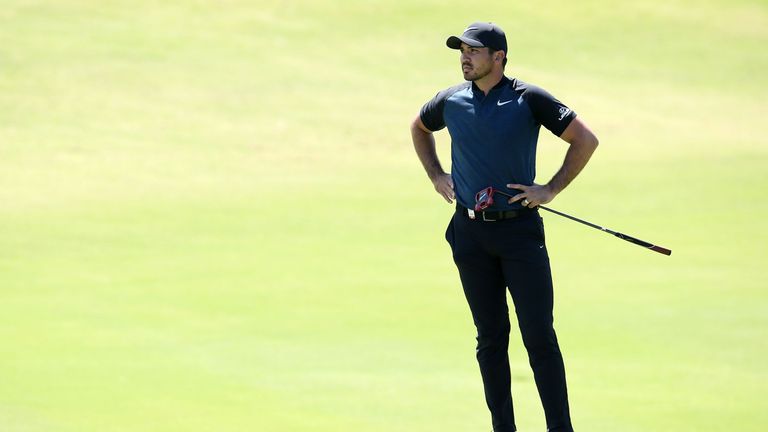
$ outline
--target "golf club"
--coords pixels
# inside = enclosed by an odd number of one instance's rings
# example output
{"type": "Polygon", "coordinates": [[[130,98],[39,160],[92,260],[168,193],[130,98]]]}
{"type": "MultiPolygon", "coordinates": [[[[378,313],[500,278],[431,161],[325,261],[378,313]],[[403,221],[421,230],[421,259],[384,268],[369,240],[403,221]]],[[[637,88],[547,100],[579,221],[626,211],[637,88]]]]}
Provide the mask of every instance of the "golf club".
{"type": "MultiPolygon", "coordinates": [[[[539,205],[538,207],[549,212],[559,215],[583,224],[613,235],[623,240],[630,242],[648,249],[668,256],[671,255],[672,250],[655,245],[633,237],[589,222],[547,207],[539,205]]],[[[480,211],[485,210],[493,204],[493,197],[494,193],[498,193],[507,197],[512,198],[514,196],[499,190],[497,190],[492,187],[488,187],[477,193],[475,197],[476,201],[475,210],[480,211]]]]}

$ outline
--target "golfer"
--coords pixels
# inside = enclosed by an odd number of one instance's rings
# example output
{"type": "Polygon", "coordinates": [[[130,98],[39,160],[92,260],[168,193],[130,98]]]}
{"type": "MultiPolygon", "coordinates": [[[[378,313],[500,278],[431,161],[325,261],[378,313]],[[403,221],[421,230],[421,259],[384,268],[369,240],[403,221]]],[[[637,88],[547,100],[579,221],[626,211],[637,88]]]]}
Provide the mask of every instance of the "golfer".
{"type": "Polygon", "coordinates": [[[477,22],[468,26],[461,35],[447,38],[447,47],[460,51],[460,62],[465,82],[441,91],[423,106],[410,127],[415,150],[435,189],[449,204],[456,200],[456,210],[447,228],[446,239],[450,245],[477,332],[477,356],[494,432],[511,432],[516,430],[511,393],[508,349],[510,326],[506,289],[510,292],[522,337],[545,413],[548,432],[573,431],[569,411],[564,364],[553,326],[553,286],[542,221],[536,206],[551,202],[584,168],[598,144],[597,138],[572,110],[543,89],[504,74],[507,57],[507,42],[503,30],[493,23],[477,22]],[[534,184],[537,140],[541,125],[569,144],[562,166],[546,184],[534,184]],[[436,154],[433,132],[448,127],[451,138],[451,173],[445,172],[436,154]],[[497,199],[487,211],[474,211],[475,194],[489,186],[510,193],[514,198],[497,199]]]}

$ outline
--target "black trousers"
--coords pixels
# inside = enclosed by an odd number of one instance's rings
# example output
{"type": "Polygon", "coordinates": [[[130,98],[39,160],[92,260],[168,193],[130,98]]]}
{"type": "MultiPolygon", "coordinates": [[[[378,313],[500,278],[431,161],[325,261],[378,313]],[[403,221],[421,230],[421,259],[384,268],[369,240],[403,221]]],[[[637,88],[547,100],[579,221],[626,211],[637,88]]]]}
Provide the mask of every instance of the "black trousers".
{"type": "Polygon", "coordinates": [[[508,350],[510,327],[506,293],[508,288],[514,304],[517,320],[546,417],[547,430],[551,432],[572,432],[563,360],[553,326],[553,289],[549,260],[545,244],[543,224],[538,212],[533,210],[515,218],[489,222],[479,218],[472,220],[464,209],[459,206],[446,231],[446,239],[450,245],[477,331],[477,346],[476,353],[484,386],[486,401],[491,414],[494,432],[511,432],[516,430],[511,393],[511,383],[508,350]]]}

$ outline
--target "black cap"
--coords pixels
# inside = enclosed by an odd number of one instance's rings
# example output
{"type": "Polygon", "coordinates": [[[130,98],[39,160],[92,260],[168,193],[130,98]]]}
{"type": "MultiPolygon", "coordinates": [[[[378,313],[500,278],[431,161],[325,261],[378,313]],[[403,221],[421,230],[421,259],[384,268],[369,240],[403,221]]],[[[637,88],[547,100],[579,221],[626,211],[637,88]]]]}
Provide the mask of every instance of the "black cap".
{"type": "Polygon", "coordinates": [[[507,52],[507,43],[505,34],[503,30],[495,24],[488,22],[477,22],[470,25],[466,28],[461,36],[452,36],[447,39],[446,44],[449,48],[456,49],[460,48],[462,42],[473,47],[487,47],[496,50],[507,52]]]}

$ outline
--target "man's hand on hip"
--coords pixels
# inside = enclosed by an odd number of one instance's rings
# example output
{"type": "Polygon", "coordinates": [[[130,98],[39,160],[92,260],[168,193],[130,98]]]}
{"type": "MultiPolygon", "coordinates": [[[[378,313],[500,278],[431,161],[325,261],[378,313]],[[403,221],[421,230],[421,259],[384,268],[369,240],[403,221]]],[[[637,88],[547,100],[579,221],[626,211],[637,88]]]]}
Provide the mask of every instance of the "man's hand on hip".
{"type": "Polygon", "coordinates": [[[507,202],[511,204],[518,201],[525,207],[534,208],[542,204],[550,203],[555,198],[556,194],[549,185],[541,185],[535,184],[531,185],[507,184],[508,188],[521,191],[507,202]]]}
{"type": "Polygon", "coordinates": [[[432,178],[432,182],[436,191],[449,203],[453,203],[453,199],[455,199],[454,186],[451,175],[446,173],[442,173],[432,178]]]}

